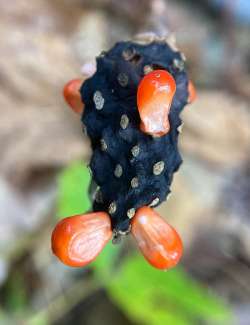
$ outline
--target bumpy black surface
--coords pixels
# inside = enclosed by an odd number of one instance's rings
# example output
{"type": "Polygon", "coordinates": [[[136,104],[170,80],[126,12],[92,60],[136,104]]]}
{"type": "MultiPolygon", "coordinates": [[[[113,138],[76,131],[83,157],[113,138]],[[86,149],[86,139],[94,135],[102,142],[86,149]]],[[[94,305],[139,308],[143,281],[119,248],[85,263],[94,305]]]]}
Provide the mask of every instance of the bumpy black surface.
{"type": "Polygon", "coordinates": [[[129,229],[130,220],[127,215],[127,211],[132,208],[136,209],[142,206],[149,205],[155,198],[159,198],[159,204],[165,200],[170,188],[174,172],[177,171],[182,161],[178,148],[178,128],[181,124],[180,114],[188,99],[188,78],[183,66],[183,62],[179,52],[175,52],[164,42],[156,42],[146,45],[141,45],[131,42],[119,42],[109,51],[101,54],[97,59],[97,71],[90,79],[86,80],[81,88],[81,93],[85,106],[82,121],[86,127],[87,133],[91,140],[93,152],[90,164],[94,180],[100,187],[100,192],[93,204],[94,211],[109,211],[110,202],[116,202],[116,211],[111,214],[112,228],[118,231],[125,231],[129,229]],[[159,138],[155,138],[140,131],[139,127],[140,121],[136,99],[138,85],[144,75],[144,66],[150,66],[154,69],[164,69],[171,73],[175,79],[177,88],[171,107],[169,118],[171,128],[168,134],[159,138]],[[160,175],[153,175],[153,165],[159,161],[164,161],[165,167],[160,175]],[[96,91],[100,91],[104,102],[102,109],[97,109],[94,98],[96,91]],[[126,129],[121,128],[120,123],[121,117],[124,113],[129,117],[129,123],[126,129]],[[119,178],[113,174],[117,164],[122,165],[123,173],[119,178]],[[131,152],[132,146],[139,145],[140,151],[138,156],[134,157],[131,152]],[[131,181],[136,176],[139,182],[137,188],[131,188],[131,181]],[[107,148],[101,146],[101,138],[107,143],[107,148]]]}

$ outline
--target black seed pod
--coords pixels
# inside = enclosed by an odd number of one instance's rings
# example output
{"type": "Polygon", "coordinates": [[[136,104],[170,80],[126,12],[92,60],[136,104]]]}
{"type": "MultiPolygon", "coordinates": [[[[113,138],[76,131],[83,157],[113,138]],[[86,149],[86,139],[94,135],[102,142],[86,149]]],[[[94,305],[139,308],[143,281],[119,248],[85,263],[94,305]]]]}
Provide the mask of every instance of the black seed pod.
{"type": "Polygon", "coordinates": [[[94,180],[99,187],[102,195],[102,200],[95,200],[93,204],[94,211],[105,211],[110,214],[112,221],[112,226],[115,231],[127,231],[135,210],[143,206],[152,204],[157,205],[164,201],[170,191],[170,187],[173,177],[173,173],[177,171],[182,161],[178,148],[178,128],[182,123],[179,115],[188,99],[188,80],[181,53],[173,51],[166,42],[154,41],[147,45],[142,45],[132,42],[119,42],[110,50],[97,58],[97,71],[92,77],[86,80],[81,88],[82,101],[86,104],[82,119],[91,142],[93,153],[90,164],[94,180]],[[170,130],[166,135],[156,138],[144,133],[139,129],[140,121],[136,98],[138,84],[147,72],[157,69],[167,70],[173,77],[176,83],[176,90],[169,114],[170,130]]]}

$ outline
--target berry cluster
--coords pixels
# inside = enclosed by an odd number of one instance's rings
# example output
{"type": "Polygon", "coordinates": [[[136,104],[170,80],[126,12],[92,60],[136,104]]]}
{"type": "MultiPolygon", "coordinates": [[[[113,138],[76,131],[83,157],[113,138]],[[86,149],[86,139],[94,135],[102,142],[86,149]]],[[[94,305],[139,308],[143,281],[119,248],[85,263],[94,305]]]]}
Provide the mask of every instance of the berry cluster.
{"type": "Polygon", "coordinates": [[[131,231],[146,259],[157,268],[165,269],[176,264],[181,256],[182,248],[181,240],[175,230],[162,219],[152,208],[164,201],[170,192],[173,175],[178,169],[182,161],[178,148],[178,138],[182,125],[180,114],[186,104],[194,98],[194,89],[186,74],[183,54],[175,50],[164,40],[155,40],[147,44],[139,44],[135,42],[119,42],[110,50],[101,54],[97,59],[97,66],[95,74],[83,82],[78,79],[67,84],[64,90],[65,99],[74,110],[82,115],[82,120],[93,150],[90,165],[94,181],[97,185],[94,198],[93,213],[64,219],[54,230],[52,238],[52,248],[56,255],[64,262],[73,266],[85,265],[95,258],[112,235],[116,238],[131,231]],[[68,229],[70,222],[75,226],[68,229]],[[69,241],[74,235],[74,241],[69,241]]]}

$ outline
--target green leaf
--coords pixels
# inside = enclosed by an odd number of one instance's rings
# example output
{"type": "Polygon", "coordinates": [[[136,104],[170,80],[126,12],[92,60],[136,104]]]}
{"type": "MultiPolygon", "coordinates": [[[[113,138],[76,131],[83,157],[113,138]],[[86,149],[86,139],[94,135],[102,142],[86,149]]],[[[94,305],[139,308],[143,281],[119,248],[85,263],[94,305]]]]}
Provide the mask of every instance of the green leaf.
{"type": "Polygon", "coordinates": [[[115,278],[107,284],[107,289],[112,300],[117,304],[134,320],[143,324],[158,325],[166,325],[170,324],[181,325],[192,325],[202,321],[214,324],[230,324],[230,319],[231,315],[228,309],[218,298],[211,294],[204,288],[189,277],[181,268],[177,268],[164,272],[155,269],[145,263],[142,257],[134,256],[126,260],[115,278]]]}
{"type": "Polygon", "coordinates": [[[75,162],[68,167],[63,170],[59,175],[58,180],[58,190],[57,213],[57,218],[60,219],[69,216],[86,212],[91,206],[88,193],[88,189],[91,177],[88,168],[80,162],[75,162]]]}
{"type": "Polygon", "coordinates": [[[26,325],[49,325],[50,323],[48,317],[48,312],[43,310],[37,313],[36,313],[30,317],[31,318],[26,319],[26,325]]]}
{"type": "Polygon", "coordinates": [[[7,309],[11,311],[13,313],[18,313],[24,310],[27,306],[28,301],[27,300],[27,294],[25,284],[25,282],[22,274],[16,271],[15,271],[13,275],[12,275],[7,283],[6,296],[5,301],[7,309]]]}

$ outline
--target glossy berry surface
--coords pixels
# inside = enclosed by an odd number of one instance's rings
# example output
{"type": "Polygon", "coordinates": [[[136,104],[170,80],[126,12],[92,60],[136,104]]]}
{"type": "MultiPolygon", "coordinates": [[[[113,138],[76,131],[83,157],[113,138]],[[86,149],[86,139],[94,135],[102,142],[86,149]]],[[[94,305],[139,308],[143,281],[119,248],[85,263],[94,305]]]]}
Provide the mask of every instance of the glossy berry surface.
{"type": "Polygon", "coordinates": [[[147,206],[137,209],[135,216],[132,220],[132,226],[131,231],[137,243],[139,248],[146,259],[150,264],[156,268],[165,270],[174,267],[179,261],[182,255],[183,248],[182,243],[180,237],[173,227],[172,227],[152,209],[147,206]]]}
{"type": "Polygon", "coordinates": [[[156,136],[161,136],[168,133],[170,128],[168,117],[169,112],[172,101],[176,90],[176,84],[174,79],[170,73],[165,70],[154,70],[146,75],[140,82],[138,87],[137,96],[137,104],[140,117],[141,121],[140,129],[144,132],[151,135],[156,136]]]}
{"type": "Polygon", "coordinates": [[[76,267],[81,267],[86,265],[95,259],[112,236],[111,224],[109,215],[103,212],[92,213],[72,216],[64,219],[57,224],[52,234],[51,243],[53,252],[65,265],[76,267]]]}
{"type": "Polygon", "coordinates": [[[80,89],[83,82],[83,80],[81,79],[75,79],[70,81],[64,86],[63,93],[65,100],[70,107],[75,113],[82,114],[84,109],[84,105],[81,98],[80,89]]]}

